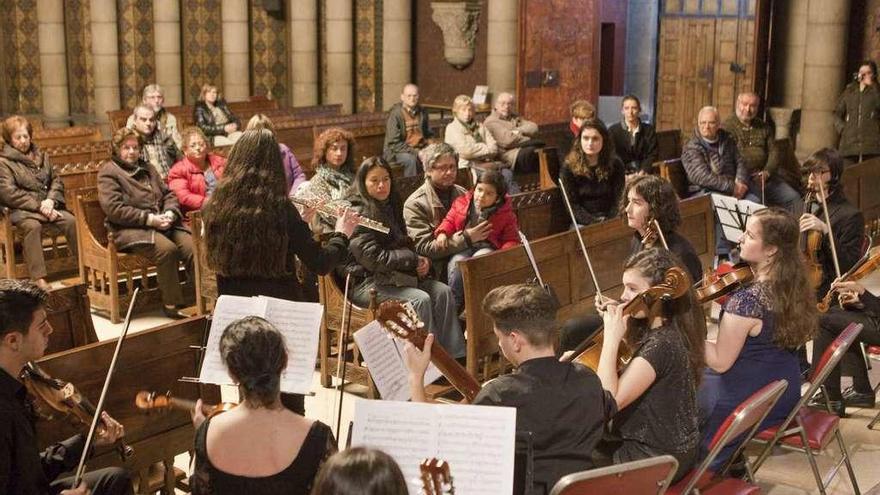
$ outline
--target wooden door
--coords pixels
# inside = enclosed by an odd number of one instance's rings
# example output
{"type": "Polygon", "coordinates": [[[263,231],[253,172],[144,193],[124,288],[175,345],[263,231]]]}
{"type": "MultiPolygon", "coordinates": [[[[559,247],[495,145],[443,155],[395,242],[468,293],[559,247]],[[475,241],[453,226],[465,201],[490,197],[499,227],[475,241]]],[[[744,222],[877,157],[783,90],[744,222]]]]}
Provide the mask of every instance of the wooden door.
{"type": "Polygon", "coordinates": [[[600,31],[598,0],[521,0],[520,5],[520,47],[517,68],[517,92],[518,108],[523,116],[540,124],[545,123],[567,121],[569,104],[576,99],[584,99],[596,103],[598,99],[600,31]]]}
{"type": "MultiPolygon", "coordinates": [[[[766,41],[758,40],[758,34],[765,38],[769,32],[756,30],[756,11],[759,0],[664,0],[661,7],[657,108],[656,122],[658,129],[680,129],[687,135],[694,128],[698,111],[702,106],[713,105],[719,109],[722,120],[733,114],[736,95],[745,91],[754,91],[763,96],[763,79],[755,70],[762,65],[761,60],[765,60],[766,41]]],[[[760,0],[762,5],[768,2],[760,0]]]]}

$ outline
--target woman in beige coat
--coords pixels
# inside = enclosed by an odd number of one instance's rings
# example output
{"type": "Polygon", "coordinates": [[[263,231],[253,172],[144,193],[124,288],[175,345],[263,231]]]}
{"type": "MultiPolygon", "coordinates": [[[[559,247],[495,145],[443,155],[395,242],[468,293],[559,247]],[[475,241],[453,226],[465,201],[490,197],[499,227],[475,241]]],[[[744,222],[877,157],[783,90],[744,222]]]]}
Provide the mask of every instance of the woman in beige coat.
{"type": "Polygon", "coordinates": [[[474,119],[475,109],[472,99],[466,95],[460,95],[455,98],[453,105],[454,120],[447,126],[445,132],[445,141],[453,147],[459,156],[459,167],[467,167],[471,169],[475,181],[485,170],[496,170],[501,173],[511,194],[519,192],[519,187],[513,178],[513,172],[504,162],[499,159],[499,149],[493,136],[483,125],[474,119]]]}

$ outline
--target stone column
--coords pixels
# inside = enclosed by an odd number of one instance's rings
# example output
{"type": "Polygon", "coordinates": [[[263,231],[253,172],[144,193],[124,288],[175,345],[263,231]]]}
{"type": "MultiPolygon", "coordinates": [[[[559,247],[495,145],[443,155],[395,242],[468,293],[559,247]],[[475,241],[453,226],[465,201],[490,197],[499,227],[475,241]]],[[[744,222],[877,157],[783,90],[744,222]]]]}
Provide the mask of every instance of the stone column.
{"type": "Polygon", "coordinates": [[[824,146],[835,146],[837,139],[834,123],[833,111],[838,97],[844,87],[846,63],[846,50],[850,4],[850,0],[841,0],[834,2],[828,2],[821,0],[810,0],[807,15],[807,34],[805,53],[809,53],[804,62],[801,129],[797,142],[797,156],[806,155],[824,146]]]}
{"type": "Polygon", "coordinates": [[[38,0],[37,5],[37,13],[39,49],[40,79],[43,107],[44,122],[47,127],[62,127],[68,124],[70,110],[67,83],[66,54],[64,31],[64,14],[62,0],[38,0]]]}
{"type": "Polygon", "coordinates": [[[324,76],[324,93],[323,102],[328,104],[341,103],[346,114],[353,110],[353,63],[354,59],[352,34],[353,12],[353,2],[349,0],[325,0],[325,29],[324,33],[326,53],[325,58],[326,62],[324,76]]]}
{"type": "Polygon", "coordinates": [[[383,95],[382,100],[385,110],[393,103],[398,101],[403,85],[412,82],[412,46],[411,42],[412,28],[412,2],[405,0],[383,0],[383,52],[382,56],[383,76],[383,95]]]}
{"type": "Polygon", "coordinates": [[[250,76],[249,53],[248,20],[248,0],[223,0],[221,7],[222,11],[223,75],[224,86],[222,91],[226,101],[236,101],[247,100],[250,95],[250,76]]]}
{"type": "Polygon", "coordinates": [[[488,19],[487,74],[487,82],[489,90],[493,97],[503,91],[515,92],[517,55],[518,45],[518,0],[488,0],[488,19]]]}
{"type": "Polygon", "coordinates": [[[102,123],[108,123],[107,111],[119,109],[120,103],[119,70],[116,0],[90,0],[92,48],[94,75],[95,109],[96,121],[102,123]]]}
{"type": "Polygon", "coordinates": [[[291,93],[293,105],[297,106],[318,105],[319,99],[318,72],[318,31],[317,4],[316,0],[288,0],[288,11],[290,15],[290,41],[291,93]]]}
{"type": "Polygon", "coordinates": [[[778,53],[782,54],[778,59],[776,72],[781,76],[783,83],[781,94],[776,97],[776,103],[782,106],[795,109],[801,107],[804,79],[804,68],[807,38],[807,14],[810,0],[791,0],[780,3],[780,11],[777,17],[780,21],[782,43],[778,53]]]}
{"type": "Polygon", "coordinates": [[[768,113],[775,126],[775,138],[776,140],[788,138],[791,136],[791,121],[794,113],[794,109],[787,107],[768,107],[768,113]]]}
{"type": "Polygon", "coordinates": [[[182,105],[181,43],[180,0],[154,0],[153,9],[155,48],[156,82],[164,89],[165,104],[169,106],[182,105]]]}

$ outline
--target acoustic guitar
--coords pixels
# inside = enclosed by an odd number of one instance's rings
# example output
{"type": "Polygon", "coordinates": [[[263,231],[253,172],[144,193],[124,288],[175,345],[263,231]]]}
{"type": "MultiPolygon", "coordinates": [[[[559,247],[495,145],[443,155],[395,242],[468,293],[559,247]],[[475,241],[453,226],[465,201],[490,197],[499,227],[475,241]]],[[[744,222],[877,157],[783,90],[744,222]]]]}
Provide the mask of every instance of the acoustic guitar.
{"type": "MultiPolygon", "coordinates": [[[[389,300],[382,302],[379,306],[376,317],[383,329],[395,336],[408,341],[419,349],[423,349],[427,333],[424,324],[410,305],[405,305],[399,301],[389,300]]],[[[436,340],[431,347],[431,361],[449,381],[452,386],[463,395],[467,402],[472,402],[482,388],[478,381],[444,349],[436,340]]]]}

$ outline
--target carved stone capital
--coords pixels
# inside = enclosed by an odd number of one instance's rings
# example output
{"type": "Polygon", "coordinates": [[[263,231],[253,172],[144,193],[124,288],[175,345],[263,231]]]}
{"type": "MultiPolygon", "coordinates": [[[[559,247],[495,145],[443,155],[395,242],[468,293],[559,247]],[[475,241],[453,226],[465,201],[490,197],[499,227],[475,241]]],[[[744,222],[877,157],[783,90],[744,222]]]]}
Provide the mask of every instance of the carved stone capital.
{"type": "Polygon", "coordinates": [[[444,43],[444,56],[447,62],[457,68],[462,69],[470,64],[474,57],[476,36],[482,4],[481,0],[471,0],[455,2],[443,2],[437,1],[431,2],[433,22],[442,30],[444,43]]]}
{"type": "Polygon", "coordinates": [[[795,110],[794,108],[776,107],[769,107],[768,112],[775,125],[775,139],[782,139],[790,137],[791,125],[792,118],[795,110]]]}

